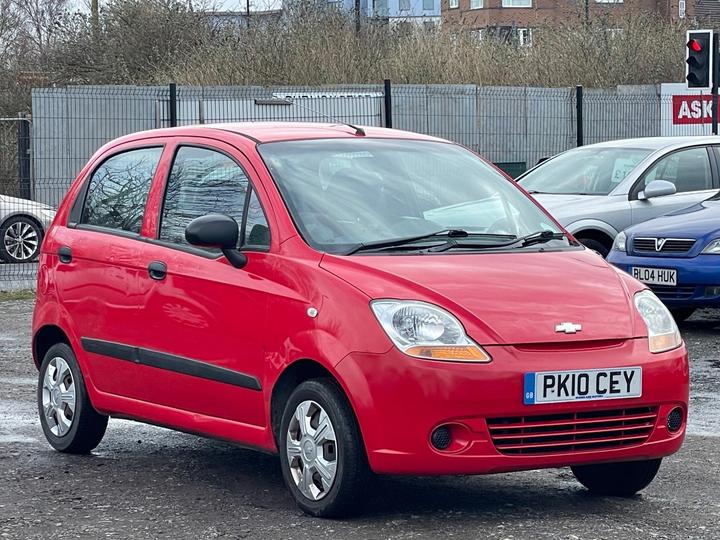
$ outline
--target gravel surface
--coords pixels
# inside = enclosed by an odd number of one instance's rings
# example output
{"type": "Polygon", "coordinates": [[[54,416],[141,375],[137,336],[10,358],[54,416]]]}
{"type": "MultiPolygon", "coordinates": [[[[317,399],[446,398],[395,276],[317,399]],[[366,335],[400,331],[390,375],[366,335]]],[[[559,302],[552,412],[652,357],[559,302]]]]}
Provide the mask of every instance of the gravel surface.
{"type": "Polygon", "coordinates": [[[32,300],[0,302],[0,527],[0,538],[259,538],[437,538],[441,537],[518,539],[555,538],[579,539],[716,538],[720,537],[720,357],[720,311],[703,311],[681,327],[691,352],[692,402],[688,436],[682,451],[666,460],[656,480],[642,495],[626,500],[591,496],[576,483],[568,469],[549,470],[477,477],[421,478],[382,478],[374,485],[366,513],[352,520],[328,521],[306,517],[295,506],[283,485],[277,458],[224,443],[112,418],[104,440],[92,456],[69,456],[52,451],[44,439],[36,417],[35,400],[36,373],[29,352],[32,300]]]}

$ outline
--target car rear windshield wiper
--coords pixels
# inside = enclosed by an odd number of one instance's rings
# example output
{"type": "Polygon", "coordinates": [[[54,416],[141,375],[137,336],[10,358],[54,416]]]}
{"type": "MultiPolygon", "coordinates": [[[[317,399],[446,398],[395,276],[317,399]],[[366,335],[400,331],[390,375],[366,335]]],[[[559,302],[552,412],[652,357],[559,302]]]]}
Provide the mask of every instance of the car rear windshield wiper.
{"type": "Polygon", "coordinates": [[[471,233],[462,229],[447,229],[433,233],[409,237],[383,240],[361,243],[348,250],[344,255],[351,255],[360,252],[366,251],[381,250],[387,248],[400,247],[424,240],[445,236],[453,242],[457,238],[466,238],[470,236],[476,237],[477,236],[491,238],[508,238],[514,241],[515,239],[514,235],[475,233],[471,233]]]}

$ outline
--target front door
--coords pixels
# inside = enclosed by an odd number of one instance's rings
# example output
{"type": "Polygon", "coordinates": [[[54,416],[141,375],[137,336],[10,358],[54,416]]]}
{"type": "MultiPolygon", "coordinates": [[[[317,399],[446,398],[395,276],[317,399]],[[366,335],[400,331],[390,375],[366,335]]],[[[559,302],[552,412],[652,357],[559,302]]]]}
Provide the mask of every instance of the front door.
{"type": "Polygon", "coordinates": [[[633,224],[641,223],[658,216],[680,209],[685,208],[707,199],[718,192],[717,184],[712,171],[711,159],[707,148],[703,146],[685,149],[674,152],[660,159],[649,169],[631,195],[631,211],[633,224]],[[655,180],[666,180],[676,185],[676,194],[669,195],[643,200],[637,199],[636,194],[648,184],[655,180]]]}
{"type": "Polygon", "coordinates": [[[265,214],[249,177],[250,165],[231,147],[216,141],[189,139],[177,144],[158,213],[156,239],[142,247],[139,253],[141,264],[148,269],[139,283],[143,299],[139,322],[144,330],[137,344],[148,366],[147,400],[170,407],[257,426],[265,425],[265,415],[261,388],[264,370],[263,329],[269,323],[267,315],[267,283],[262,276],[262,269],[270,244],[270,234],[265,214]],[[239,245],[247,254],[248,264],[242,269],[234,268],[218,250],[190,247],[185,238],[185,227],[194,219],[210,213],[221,213],[234,217],[241,229],[239,245]]]}

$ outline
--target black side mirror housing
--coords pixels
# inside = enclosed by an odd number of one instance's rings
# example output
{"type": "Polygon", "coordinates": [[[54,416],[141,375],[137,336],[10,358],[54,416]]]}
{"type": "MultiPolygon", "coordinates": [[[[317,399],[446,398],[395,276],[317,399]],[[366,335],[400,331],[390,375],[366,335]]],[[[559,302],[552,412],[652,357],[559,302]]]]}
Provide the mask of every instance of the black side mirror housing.
{"type": "Polygon", "coordinates": [[[201,247],[217,248],[221,249],[223,254],[234,267],[241,268],[247,264],[247,256],[237,249],[239,234],[239,226],[233,218],[223,214],[208,214],[190,221],[185,230],[185,237],[189,244],[201,247]]]}

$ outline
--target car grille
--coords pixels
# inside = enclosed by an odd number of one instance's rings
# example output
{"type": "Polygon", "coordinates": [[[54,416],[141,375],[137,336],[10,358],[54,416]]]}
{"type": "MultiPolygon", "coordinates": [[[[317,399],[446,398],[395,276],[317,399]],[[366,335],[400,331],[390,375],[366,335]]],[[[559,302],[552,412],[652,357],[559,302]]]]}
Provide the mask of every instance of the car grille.
{"type": "Polygon", "coordinates": [[[490,435],[495,448],[501,453],[506,455],[551,454],[602,449],[608,449],[640,444],[647,440],[655,425],[658,412],[656,407],[639,407],[632,408],[543,415],[497,418],[487,419],[490,435]]]}
{"type": "Polygon", "coordinates": [[[637,252],[651,252],[655,253],[659,252],[666,253],[686,253],[692,248],[695,243],[695,239],[679,239],[667,238],[662,246],[658,251],[656,243],[656,238],[635,238],[633,241],[633,249],[637,252]]]}
{"type": "Polygon", "coordinates": [[[683,300],[692,298],[695,292],[695,286],[680,286],[676,287],[670,286],[650,285],[652,291],[662,300],[683,300]]]}

